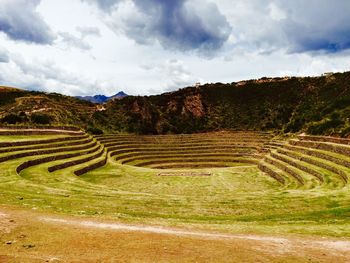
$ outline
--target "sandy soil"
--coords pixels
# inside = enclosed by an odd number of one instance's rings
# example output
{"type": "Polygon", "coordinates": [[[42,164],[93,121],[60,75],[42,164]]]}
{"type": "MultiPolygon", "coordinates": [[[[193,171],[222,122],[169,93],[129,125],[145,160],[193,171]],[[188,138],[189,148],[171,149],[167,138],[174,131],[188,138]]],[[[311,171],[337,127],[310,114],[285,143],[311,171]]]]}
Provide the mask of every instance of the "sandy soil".
{"type": "Polygon", "coordinates": [[[341,240],[317,237],[280,236],[234,235],[216,233],[198,232],[190,230],[140,225],[130,225],[90,218],[79,218],[75,217],[51,215],[8,207],[0,207],[0,262],[155,262],[338,262],[350,262],[350,240],[341,240]]]}

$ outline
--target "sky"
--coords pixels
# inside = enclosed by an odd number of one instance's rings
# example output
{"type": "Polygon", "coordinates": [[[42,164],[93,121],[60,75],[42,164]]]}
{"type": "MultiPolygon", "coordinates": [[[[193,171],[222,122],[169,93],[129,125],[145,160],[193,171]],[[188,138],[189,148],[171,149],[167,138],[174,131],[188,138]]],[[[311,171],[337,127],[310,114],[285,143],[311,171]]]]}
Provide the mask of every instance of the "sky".
{"type": "Polygon", "coordinates": [[[149,95],[172,91],[191,85],[197,82],[204,83],[222,82],[227,83],[248,79],[283,76],[313,76],[328,72],[350,71],[350,0],[143,0],[0,0],[0,85],[13,86],[30,90],[61,93],[69,95],[92,95],[99,94],[112,95],[121,90],[131,95],[149,95]]]}

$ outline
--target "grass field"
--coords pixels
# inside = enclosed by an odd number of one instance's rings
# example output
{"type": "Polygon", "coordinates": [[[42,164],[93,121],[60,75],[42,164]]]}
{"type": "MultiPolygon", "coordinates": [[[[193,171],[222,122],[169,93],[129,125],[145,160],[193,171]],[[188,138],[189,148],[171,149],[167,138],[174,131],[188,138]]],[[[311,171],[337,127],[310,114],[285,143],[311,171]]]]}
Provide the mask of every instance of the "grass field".
{"type": "MultiPolygon", "coordinates": [[[[306,149],[300,145],[310,143],[305,139],[295,139],[287,144],[284,139],[251,133],[243,138],[240,133],[207,134],[177,137],[172,135],[163,137],[132,137],[129,141],[125,135],[113,136],[113,139],[106,137],[70,139],[68,146],[62,142],[54,142],[48,146],[41,145],[25,147],[38,147],[42,154],[16,158],[0,162],[0,203],[52,213],[84,216],[116,220],[120,222],[182,227],[192,229],[218,231],[228,233],[294,234],[342,237],[350,237],[350,206],[349,188],[346,180],[334,171],[308,163],[306,159],[292,159],[293,154],[303,155],[301,151],[306,149]],[[291,151],[292,147],[300,147],[299,151],[292,151],[288,164],[280,159],[276,171],[281,171],[280,176],[284,177],[286,182],[282,183],[260,170],[258,164],[274,167],[276,158],[291,151]],[[142,164],[144,156],[148,156],[146,161],[158,159],[168,165],[189,164],[177,169],[155,169],[142,164]],[[291,166],[293,160],[319,172],[324,178],[312,176],[313,172],[304,172],[295,165],[290,168],[302,178],[302,183],[288,170],[279,170],[286,166],[291,166]],[[78,176],[73,173],[76,171],[107,159],[106,165],[78,176]],[[46,162],[24,168],[18,175],[16,170],[20,164],[40,158],[46,162]],[[212,166],[207,169],[207,163],[198,161],[209,152],[217,154],[217,158],[210,157],[212,166]],[[165,172],[193,175],[207,173],[211,176],[157,176],[165,172]],[[69,162],[71,166],[49,173],[47,168],[69,162]],[[167,158],[173,149],[180,156],[192,154],[189,158],[167,158]],[[219,150],[224,151],[232,150],[224,164],[219,150]],[[90,156],[95,157],[83,163],[76,162],[90,156]],[[128,158],[133,156],[131,162],[123,163],[128,158]],[[244,155],[236,157],[237,151],[244,155]],[[255,162],[246,162],[249,158],[255,162]],[[209,147],[200,148],[204,144],[209,147]],[[267,146],[270,150],[265,152],[267,146]]],[[[346,151],[348,146],[334,141],[332,146],[340,149],[337,153],[328,152],[328,156],[346,161],[346,156],[338,152],[346,151]]],[[[26,152],[21,145],[19,151],[0,153],[0,158],[10,155],[26,152]]],[[[345,166],[329,161],[328,165],[340,169],[345,166]]],[[[8,136],[4,141],[16,141],[18,137],[8,136]]],[[[308,155],[314,162],[321,157],[311,157],[310,151],[308,155]]],[[[323,152],[325,159],[327,151],[318,149],[314,152],[323,152]]],[[[28,136],[28,140],[40,139],[34,136],[28,136]]],[[[52,135],[39,138],[52,139],[52,135]]]]}

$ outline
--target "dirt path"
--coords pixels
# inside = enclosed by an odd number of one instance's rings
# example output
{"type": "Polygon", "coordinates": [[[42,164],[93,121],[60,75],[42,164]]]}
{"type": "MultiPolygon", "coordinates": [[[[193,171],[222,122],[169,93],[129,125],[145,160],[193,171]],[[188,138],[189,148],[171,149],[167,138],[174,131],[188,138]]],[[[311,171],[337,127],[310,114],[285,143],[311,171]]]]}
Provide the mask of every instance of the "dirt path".
{"type": "Polygon", "coordinates": [[[42,214],[31,211],[26,211],[0,207],[0,262],[350,262],[350,240],[325,239],[312,237],[308,238],[250,235],[232,235],[153,226],[123,224],[115,222],[100,221],[96,219],[83,219],[65,216],[57,216],[42,214]]]}
{"type": "MultiPolygon", "coordinates": [[[[169,228],[150,226],[140,226],[115,223],[104,223],[93,221],[69,220],[60,218],[48,217],[39,217],[38,219],[48,222],[90,228],[113,230],[119,231],[142,232],[160,234],[180,236],[190,236],[217,240],[228,239],[235,240],[239,239],[246,240],[252,240],[262,242],[269,242],[284,246],[291,246],[301,241],[306,246],[306,240],[304,241],[279,237],[251,235],[235,235],[212,233],[189,231],[169,228]]],[[[307,240],[307,246],[315,248],[317,247],[321,249],[333,250],[333,252],[342,251],[350,253],[350,241],[324,240],[307,240]]]]}
{"type": "MultiPolygon", "coordinates": [[[[44,221],[53,223],[90,228],[101,229],[106,229],[119,231],[138,232],[144,232],[149,233],[169,235],[182,236],[190,236],[211,239],[219,240],[224,239],[239,239],[248,240],[265,241],[277,243],[282,244],[287,244],[289,239],[283,238],[271,237],[267,237],[251,235],[232,235],[212,233],[200,232],[181,230],[169,228],[150,226],[143,226],[129,225],[117,223],[104,223],[93,221],[87,221],[69,220],[57,218],[47,217],[41,217],[38,219],[44,221]]],[[[350,240],[349,242],[349,248],[350,246],[350,240]]]]}

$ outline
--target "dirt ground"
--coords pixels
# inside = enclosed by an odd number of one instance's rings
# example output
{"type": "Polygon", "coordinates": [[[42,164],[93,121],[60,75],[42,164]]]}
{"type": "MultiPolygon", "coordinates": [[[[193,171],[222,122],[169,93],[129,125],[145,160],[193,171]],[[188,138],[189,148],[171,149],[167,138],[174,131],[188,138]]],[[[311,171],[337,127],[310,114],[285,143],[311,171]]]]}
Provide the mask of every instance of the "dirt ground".
{"type": "Polygon", "coordinates": [[[340,240],[318,237],[310,237],[284,236],[234,235],[198,232],[188,230],[139,225],[128,225],[94,219],[52,215],[45,214],[30,210],[21,210],[11,207],[0,206],[0,262],[118,262],[328,262],[350,262],[350,240],[340,240]]]}

